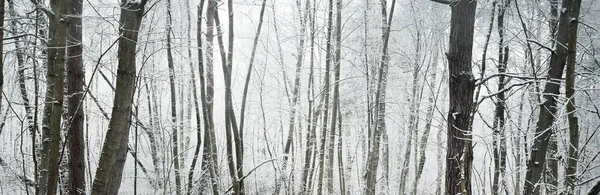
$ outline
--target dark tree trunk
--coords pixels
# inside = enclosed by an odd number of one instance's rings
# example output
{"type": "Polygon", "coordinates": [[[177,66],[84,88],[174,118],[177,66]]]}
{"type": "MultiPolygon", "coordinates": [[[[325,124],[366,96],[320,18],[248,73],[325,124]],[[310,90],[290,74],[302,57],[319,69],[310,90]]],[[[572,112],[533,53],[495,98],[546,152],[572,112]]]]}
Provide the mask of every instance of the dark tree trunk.
{"type": "Polygon", "coordinates": [[[41,172],[40,183],[40,193],[52,195],[56,193],[59,174],[59,163],[61,135],[61,122],[63,107],[63,92],[65,52],[65,46],[67,34],[67,25],[65,17],[69,6],[69,1],[65,0],[52,0],[50,3],[52,8],[52,12],[48,13],[49,21],[49,38],[51,38],[47,52],[48,59],[47,70],[47,87],[44,112],[42,133],[43,135],[42,161],[40,167],[41,172]]]}
{"type": "Polygon", "coordinates": [[[571,18],[579,14],[579,6],[574,6],[574,0],[563,0],[562,5],[562,11],[559,19],[556,37],[557,43],[554,50],[551,55],[550,64],[547,77],[547,83],[543,93],[544,95],[540,110],[539,118],[537,122],[534,141],[531,150],[531,155],[527,163],[527,170],[525,183],[524,194],[540,194],[540,188],[536,185],[539,181],[544,170],[546,162],[546,154],[548,150],[548,143],[552,134],[551,128],[555,120],[555,115],[557,111],[557,101],[556,97],[560,94],[560,86],[563,73],[565,66],[568,53],[566,47],[569,37],[569,29],[573,26],[571,21],[578,21],[571,18]]]}
{"type": "Polygon", "coordinates": [[[67,92],[68,96],[68,117],[69,123],[68,136],[69,164],[69,194],[84,194],[85,188],[85,162],[83,130],[84,126],[83,93],[85,76],[82,57],[82,47],[81,43],[82,37],[82,20],[81,16],[83,8],[83,3],[79,0],[70,0],[70,6],[69,13],[72,17],[68,19],[68,24],[67,57],[67,78],[68,88],[67,92]]]}
{"type": "Polygon", "coordinates": [[[454,1],[450,4],[451,8],[451,22],[449,44],[449,51],[446,55],[449,63],[449,107],[447,125],[448,130],[447,143],[446,170],[446,194],[471,194],[471,166],[473,157],[471,141],[472,137],[469,127],[470,114],[473,103],[474,83],[474,78],[472,72],[472,54],[475,14],[477,1],[454,1]]]}
{"type": "Polygon", "coordinates": [[[143,0],[139,2],[134,2],[127,0],[122,0],[120,20],[121,28],[120,33],[122,38],[118,41],[118,68],[114,103],[111,117],[102,150],[92,189],[92,195],[114,194],[118,194],[121,182],[123,169],[126,158],[129,133],[132,119],[132,104],[136,81],[136,50],[138,35],[145,7],[147,0],[143,0]]]}

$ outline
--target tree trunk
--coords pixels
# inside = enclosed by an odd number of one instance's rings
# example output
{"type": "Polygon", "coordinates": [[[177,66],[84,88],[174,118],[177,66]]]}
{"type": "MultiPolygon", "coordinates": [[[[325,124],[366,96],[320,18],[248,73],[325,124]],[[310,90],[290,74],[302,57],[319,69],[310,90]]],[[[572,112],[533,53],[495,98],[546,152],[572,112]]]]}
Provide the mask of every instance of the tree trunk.
{"type": "MultiPolygon", "coordinates": [[[[188,7],[186,10],[188,22],[187,27],[188,54],[189,66],[191,75],[190,75],[192,83],[192,92],[195,112],[196,126],[196,134],[197,140],[194,153],[190,167],[188,175],[187,191],[187,195],[191,195],[192,191],[192,186],[194,182],[194,172],[198,158],[199,153],[202,146],[202,139],[201,135],[202,131],[201,126],[201,115],[203,115],[200,110],[198,102],[198,96],[196,79],[193,65],[192,56],[192,40],[191,33],[192,29],[191,25],[192,21],[191,16],[191,9],[190,0],[186,1],[188,7]]],[[[201,0],[198,7],[198,17],[202,17],[202,8],[204,4],[204,0],[201,0]]],[[[202,46],[201,41],[201,37],[197,37],[198,47],[200,50],[202,46]]],[[[202,65],[202,54],[203,53],[199,52],[198,60],[202,65]]],[[[201,30],[201,24],[199,19],[197,27],[199,32],[201,30]]],[[[203,88],[205,86],[200,86],[203,88]]]]}
{"type": "Polygon", "coordinates": [[[145,5],[148,0],[142,0],[138,2],[127,0],[122,0],[120,22],[122,24],[120,33],[122,37],[119,41],[118,46],[118,68],[114,104],[111,118],[99,161],[100,162],[98,166],[93,184],[92,191],[92,195],[111,194],[118,194],[121,182],[123,168],[126,157],[129,132],[131,123],[133,94],[135,89],[136,63],[136,48],[138,36],[138,32],[140,27],[145,5]]]}
{"type": "MultiPolygon", "coordinates": [[[[201,183],[209,183],[208,178],[210,178],[210,184],[213,194],[215,195],[219,194],[218,187],[219,178],[217,166],[217,152],[213,118],[213,78],[213,48],[212,50],[213,42],[214,3],[210,0],[207,3],[207,31],[206,35],[207,41],[206,61],[207,69],[205,78],[203,59],[201,22],[202,20],[202,7],[198,6],[198,18],[197,23],[198,25],[197,36],[199,63],[198,67],[199,71],[200,91],[200,97],[202,105],[203,117],[205,123],[202,168],[203,171],[208,171],[209,175],[206,176],[202,175],[201,183]]],[[[204,191],[204,187],[201,187],[204,193],[208,194],[209,193],[204,191]]]]}
{"type": "MultiPolygon", "coordinates": [[[[338,117],[339,110],[339,101],[340,97],[339,90],[340,75],[341,63],[341,20],[342,0],[336,0],[336,12],[335,37],[335,44],[334,51],[335,55],[333,59],[333,69],[334,73],[333,88],[332,112],[331,120],[329,140],[328,155],[329,155],[327,168],[328,168],[327,173],[328,174],[327,179],[327,190],[328,194],[334,194],[333,185],[333,180],[334,158],[335,154],[334,150],[336,138],[337,131],[342,129],[336,129],[338,122],[338,117]]],[[[342,155],[337,158],[341,159],[342,155]]],[[[341,136],[341,133],[338,135],[341,136]]]]}
{"type": "MultiPolygon", "coordinates": [[[[297,57],[295,75],[294,84],[292,92],[292,99],[290,105],[291,109],[289,117],[288,135],[285,144],[284,150],[282,171],[285,173],[286,168],[288,159],[292,148],[293,135],[295,131],[296,112],[299,106],[301,82],[300,83],[303,62],[304,58],[304,53],[306,28],[306,24],[308,12],[308,7],[310,0],[306,0],[306,10],[302,14],[301,4],[301,0],[296,0],[296,3],[299,16],[300,23],[299,46],[297,47],[297,51],[296,55],[297,57]]],[[[279,194],[280,185],[276,185],[275,194],[279,194]]],[[[281,174],[281,182],[285,183],[285,174],[281,174]]]]}
{"type": "Polygon", "coordinates": [[[576,52],[577,40],[577,35],[579,20],[579,13],[581,0],[574,0],[573,5],[569,29],[568,50],[568,57],[566,66],[566,83],[567,111],[567,115],[569,126],[569,139],[568,156],[566,170],[565,172],[566,178],[565,184],[568,195],[575,194],[575,190],[578,176],[577,171],[579,156],[578,152],[579,150],[579,127],[578,118],[576,114],[575,99],[574,92],[575,94],[575,76],[576,62],[575,62],[577,51],[576,52]]]}
{"type": "Polygon", "coordinates": [[[545,159],[548,148],[548,142],[552,134],[552,128],[557,110],[557,102],[556,97],[560,92],[560,82],[565,65],[568,52],[564,45],[568,44],[569,36],[569,29],[574,25],[571,25],[573,13],[579,13],[579,6],[574,6],[573,0],[563,0],[562,5],[562,11],[559,19],[558,28],[556,36],[557,43],[554,51],[551,55],[550,64],[547,77],[547,83],[544,90],[543,102],[541,105],[539,117],[536,127],[534,142],[531,149],[531,155],[527,163],[527,168],[526,179],[524,189],[524,194],[540,194],[540,189],[537,185],[543,172],[545,165],[545,159]]]}
{"type": "Polygon", "coordinates": [[[174,65],[172,53],[172,41],[171,37],[172,31],[171,0],[167,0],[167,28],[166,33],[167,49],[167,58],[169,73],[170,94],[171,102],[170,101],[171,109],[171,116],[172,122],[171,126],[172,152],[172,159],[174,167],[175,187],[175,194],[180,195],[181,193],[181,184],[179,154],[179,142],[178,137],[179,133],[177,130],[177,113],[176,94],[174,65]]]}
{"type": "Polygon", "coordinates": [[[85,194],[86,187],[85,178],[85,156],[84,152],[85,148],[83,135],[84,121],[83,95],[85,76],[83,65],[82,50],[82,20],[81,16],[83,8],[83,3],[79,0],[70,0],[70,6],[69,13],[72,17],[68,18],[68,31],[69,37],[67,42],[68,46],[67,53],[68,58],[67,61],[68,105],[68,114],[69,124],[68,129],[69,171],[69,194],[85,194]]]}
{"type": "Polygon", "coordinates": [[[332,57],[332,45],[331,41],[332,27],[333,0],[329,0],[328,3],[327,26],[326,42],[326,46],[325,53],[326,51],[325,64],[324,81],[322,89],[323,93],[324,101],[322,126],[321,131],[321,140],[319,152],[319,161],[318,165],[319,167],[317,189],[317,194],[323,194],[323,180],[327,182],[325,187],[328,187],[328,179],[329,173],[324,176],[324,172],[329,171],[324,167],[326,166],[325,162],[329,156],[326,154],[327,148],[334,145],[331,143],[327,143],[327,130],[329,113],[330,81],[330,72],[332,57]]]}
{"type": "Polygon", "coordinates": [[[238,126],[233,108],[232,91],[231,87],[232,81],[233,46],[234,31],[233,26],[233,14],[232,1],[228,0],[227,4],[228,10],[228,44],[227,55],[225,52],[224,42],[222,37],[223,33],[221,29],[220,20],[217,8],[217,2],[214,0],[214,19],[217,30],[217,39],[219,44],[222,66],[224,75],[225,91],[225,114],[227,153],[228,165],[234,194],[244,194],[244,185],[242,180],[240,180],[243,176],[243,141],[242,137],[243,133],[238,131],[238,126]]]}
{"type": "Polygon", "coordinates": [[[449,44],[449,50],[446,55],[449,63],[449,106],[447,122],[447,133],[446,176],[446,194],[471,194],[471,165],[473,157],[471,141],[472,137],[469,126],[470,122],[471,108],[473,104],[474,83],[475,81],[472,72],[472,57],[474,26],[477,1],[453,1],[451,4],[451,22],[449,44]]]}
{"type": "Polygon", "coordinates": [[[425,128],[422,135],[420,139],[419,148],[419,159],[417,161],[418,166],[415,175],[415,180],[413,186],[413,194],[416,194],[418,187],[418,183],[422,175],[421,175],[424,168],[425,163],[426,159],[426,153],[425,153],[428,141],[433,119],[434,111],[440,92],[440,87],[437,88],[437,93],[435,92],[436,88],[435,89],[437,74],[437,70],[439,53],[436,49],[433,59],[433,67],[431,70],[431,76],[429,84],[431,92],[428,101],[429,105],[426,111],[425,128]]]}
{"type": "MultiPolygon", "coordinates": [[[[413,143],[417,147],[416,139],[415,139],[418,135],[419,118],[419,114],[421,98],[419,94],[419,79],[418,77],[421,70],[421,33],[417,26],[416,33],[416,38],[415,57],[413,67],[411,98],[409,100],[409,118],[407,130],[406,143],[404,153],[404,158],[403,163],[400,169],[400,178],[408,178],[409,169],[409,165],[411,157],[411,151],[413,147],[413,143]]],[[[401,195],[405,194],[405,184],[409,182],[400,179],[399,192],[401,195]]],[[[413,160],[416,162],[416,159],[413,160]]]]}
{"type": "Polygon", "coordinates": [[[315,128],[318,118],[316,110],[319,108],[314,109],[314,99],[315,101],[314,93],[314,75],[315,53],[315,15],[316,11],[315,6],[316,5],[310,6],[310,0],[307,0],[306,11],[310,11],[309,17],[310,19],[310,60],[308,80],[308,91],[307,89],[308,103],[307,131],[306,142],[306,148],[304,160],[304,164],[302,169],[301,182],[301,188],[299,194],[310,194],[311,190],[312,190],[311,179],[314,174],[314,168],[312,164],[314,158],[316,143],[316,133],[315,128]]]}
{"type": "Polygon", "coordinates": [[[386,10],[387,0],[382,0],[381,11],[382,23],[382,39],[383,43],[382,48],[382,52],[379,70],[379,74],[374,104],[375,106],[375,114],[374,116],[375,120],[372,131],[369,135],[369,148],[366,165],[365,181],[366,183],[365,194],[372,195],[376,193],[377,174],[377,170],[379,163],[379,153],[381,134],[386,133],[385,122],[385,102],[387,83],[387,74],[389,66],[388,65],[389,61],[388,46],[390,32],[390,28],[393,16],[396,0],[392,0],[389,17],[386,10]]]}
{"type": "Polygon", "coordinates": [[[505,10],[510,4],[510,0],[500,0],[501,4],[499,7],[497,20],[498,22],[498,34],[499,38],[498,47],[498,74],[500,75],[498,78],[498,92],[496,96],[493,125],[493,145],[494,167],[494,174],[492,188],[492,194],[497,195],[501,192],[501,188],[504,183],[504,175],[506,163],[506,154],[505,121],[506,121],[505,114],[507,98],[505,96],[505,86],[507,81],[505,77],[508,59],[508,47],[504,42],[504,22],[505,10]]]}
{"type": "Polygon", "coordinates": [[[65,46],[67,34],[67,23],[65,17],[68,11],[69,1],[65,0],[54,0],[50,2],[52,9],[52,14],[48,14],[49,20],[49,36],[51,39],[48,49],[47,74],[47,87],[44,114],[43,120],[42,137],[43,142],[40,168],[41,172],[40,177],[40,193],[52,195],[56,194],[58,177],[61,134],[61,121],[63,106],[63,94],[64,90],[63,86],[64,78],[65,46]]]}

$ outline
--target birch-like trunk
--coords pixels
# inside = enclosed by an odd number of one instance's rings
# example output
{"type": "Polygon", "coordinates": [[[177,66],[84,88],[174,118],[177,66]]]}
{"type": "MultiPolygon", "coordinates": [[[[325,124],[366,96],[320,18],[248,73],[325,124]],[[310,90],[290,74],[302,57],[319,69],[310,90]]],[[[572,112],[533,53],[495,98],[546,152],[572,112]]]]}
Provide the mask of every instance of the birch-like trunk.
{"type": "Polygon", "coordinates": [[[375,106],[374,123],[371,134],[369,134],[369,147],[366,165],[365,182],[366,183],[365,194],[372,195],[376,193],[377,175],[377,171],[379,164],[379,155],[381,134],[386,133],[385,122],[385,108],[386,106],[385,101],[387,85],[387,78],[389,58],[388,49],[389,38],[390,32],[390,28],[393,16],[396,0],[392,0],[389,17],[387,13],[387,0],[382,0],[381,10],[382,28],[382,42],[383,40],[381,59],[378,72],[379,72],[374,104],[375,106]]]}

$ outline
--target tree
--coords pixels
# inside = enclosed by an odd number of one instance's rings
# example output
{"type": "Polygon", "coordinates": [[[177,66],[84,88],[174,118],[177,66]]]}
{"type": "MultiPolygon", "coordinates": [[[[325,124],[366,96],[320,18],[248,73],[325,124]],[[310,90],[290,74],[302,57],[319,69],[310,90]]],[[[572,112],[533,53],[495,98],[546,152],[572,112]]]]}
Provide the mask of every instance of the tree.
{"type": "MultiPolygon", "coordinates": [[[[524,194],[540,194],[540,189],[537,185],[543,172],[546,162],[546,154],[548,150],[548,141],[552,135],[552,127],[556,118],[557,108],[557,97],[560,92],[560,84],[568,55],[568,51],[565,45],[567,45],[571,35],[570,31],[572,24],[577,22],[571,18],[578,18],[579,6],[580,2],[575,0],[562,0],[562,9],[558,23],[558,28],[556,34],[556,41],[555,48],[551,55],[548,73],[546,77],[547,82],[543,94],[543,101],[541,105],[540,112],[536,126],[534,142],[531,148],[531,155],[527,162],[527,170],[524,188],[524,194]]],[[[572,36],[576,36],[576,26],[574,26],[575,34],[572,36]]],[[[575,41],[577,39],[573,37],[575,41]]]]}
{"type": "Polygon", "coordinates": [[[567,106],[567,116],[569,127],[569,135],[568,156],[566,169],[565,173],[566,177],[565,185],[567,189],[567,194],[574,194],[578,175],[577,174],[577,170],[579,158],[579,123],[576,110],[575,101],[575,77],[577,46],[578,29],[581,1],[582,0],[574,0],[572,10],[571,20],[569,22],[569,27],[568,31],[569,36],[567,48],[567,52],[568,54],[566,64],[566,87],[567,106]]]}
{"type": "Polygon", "coordinates": [[[451,12],[449,50],[446,54],[449,70],[449,108],[447,118],[447,144],[445,184],[446,194],[471,194],[471,166],[473,158],[470,127],[471,106],[473,103],[473,97],[475,82],[472,70],[472,56],[474,29],[475,15],[477,1],[450,1],[451,12]]]}
{"type": "MultiPolygon", "coordinates": [[[[171,0],[167,0],[167,28],[166,32],[167,48],[167,58],[169,73],[170,94],[171,102],[171,109],[172,129],[171,133],[172,145],[172,152],[175,175],[175,194],[180,195],[181,193],[181,185],[179,147],[179,142],[178,137],[179,133],[177,130],[177,109],[176,98],[175,77],[173,57],[172,50],[172,40],[171,36],[172,32],[172,23],[171,0]]],[[[180,102],[181,105],[184,102],[180,102]]]]}
{"type": "Polygon", "coordinates": [[[47,50],[47,86],[43,119],[42,136],[42,147],[40,167],[40,179],[39,184],[40,188],[39,193],[52,195],[56,194],[58,179],[59,159],[61,136],[61,119],[63,107],[63,92],[65,53],[65,48],[67,33],[67,24],[66,19],[69,5],[69,1],[65,0],[52,0],[50,3],[52,10],[45,11],[49,21],[49,37],[52,37],[47,50]]]}
{"type": "Polygon", "coordinates": [[[81,38],[82,40],[82,20],[81,16],[83,8],[83,3],[79,0],[70,0],[70,6],[69,13],[70,17],[68,23],[68,32],[69,36],[67,40],[67,59],[68,103],[68,110],[69,128],[68,133],[69,159],[69,192],[72,194],[83,194],[86,188],[85,179],[85,162],[83,130],[84,124],[83,93],[85,75],[83,66],[81,38]]]}
{"type": "Polygon", "coordinates": [[[119,190],[121,182],[123,169],[126,158],[128,141],[131,122],[133,97],[135,89],[136,77],[136,50],[138,35],[147,0],[136,1],[134,0],[121,0],[120,33],[120,37],[118,43],[118,68],[115,94],[112,113],[102,150],[95,178],[93,182],[92,191],[92,195],[111,194],[117,194],[119,190]]]}
{"type": "Polygon", "coordinates": [[[389,67],[389,58],[388,47],[390,32],[390,28],[393,16],[396,0],[392,0],[389,17],[387,13],[387,1],[383,0],[381,5],[382,33],[382,41],[383,41],[381,58],[378,72],[379,73],[375,98],[375,113],[374,115],[375,121],[371,131],[368,138],[369,140],[369,147],[366,165],[365,181],[366,183],[365,194],[375,194],[377,179],[377,169],[379,161],[379,153],[381,134],[386,133],[385,122],[385,109],[386,105],[385,101],[387,86],[387,75],[389,67]]]}

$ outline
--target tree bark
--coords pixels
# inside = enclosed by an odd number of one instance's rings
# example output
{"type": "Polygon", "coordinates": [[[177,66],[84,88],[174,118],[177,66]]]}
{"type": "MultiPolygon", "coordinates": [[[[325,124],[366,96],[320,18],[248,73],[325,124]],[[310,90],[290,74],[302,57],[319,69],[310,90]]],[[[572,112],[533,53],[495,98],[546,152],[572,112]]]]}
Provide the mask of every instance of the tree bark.
{"type": "Polygon", "coordinates": [[[325,162],[327,157],[330,157],[326,153],[326,146],[332,147],[334,145],[331,143],[327,143],[327,132],[329,112],[330,86],[330,73],[332,57],[332,46],[331,42],[332,26],[333,0],[329,0],[328,3],[326,45],[325,53],[326,51],[325,64],[324,81],[322,89],[323,93],[324,100],[323,115],[321,133],[321,140],[319,152],[319,161],[318,165],[319,167],[317,189],[317,194],[323,194],[323,181],[328,182],[328,178],[329,174],[324,175],[324,172],[327,171],[325,167],[326,166],[325,162]]]}
{"type": "Polygon", "coordinates": [[[450,4],[451,10],[451,22],[449,44],[449,50],[446,54],[449,64],[449,106],[447,122],[447,144],[445,185],[446,194],[471,194],[471,166],[473,157],[471,141],[472,137],[469,126],[470,122],[471,108],[473,104],[473,97],[475,82],[472,71],[472,57],[474,26],[477,1],[454,1],[450,4]]]}
{"type": "Polygon", "coordinates": [[[123,37],[119,39],[118,48],[118,68],[114,103],[111,117],[102,150],[92,189],[92,195],[113,194],[118,194],[121,182],[123,168],[126,158],[128,140],[131,122],[132,110],[132,104],[135,87],[136,67],[136,50],[138,35],[145,7],[147,0],[142,0],[138,2],[129,0],[122,0],[120,21],[121,27],[120,34],[123,37]]]}
{"type": "Polygon", "coordinates": [[[64,78],[65,48],[67,33],[67,27],[66,16],[68,11],[69,3],[67,0],[51,0],[52,14],[48,14],[49,20],[49,36],[51,39],[47,52],[48,57],[47,66],[47,87],[44,112],[42,134],[42,152],[40,168],[41,172],[40,177],[40,193],[52,195],[56,194],[57,188],[60,150],[61,134],[61,121],[63,106],[63,94],[64,90],[63,86],[64,78]]]}
{"type": "Polygon", "coordinates": [[[566,170],[565,172],[566,178],[565,184],[567,192],[570,195],[575,193],[575,189],[577,186],[577,177],[578,179],[577,169],[579,157],[578,150],[579,152],[579,125],[575,103],[575,78],[577,47],[577,36],[580,12],[581,0],[573,0],[573,6],[569,29],[569,35],[567,51],[568,52],[566,68],[566,87],[567,107],[566,107],[569,126],[569,137],[568,156],[566,170]]]}
{"type": "Polygon", "coordinates": [[[171,127],[172,151],[172,159],[174,167],[175,187],[175,194],[180,195],[181,193],[181,183],[179,155],[179,142],[178,137],[179,133],[177,129],[177,102],[176,104],[177,99],[176,94],[174,65],[172,53],[172,40],[171,36],[172,32],[172,27],[171,0],[167,0],[167,28],[166,33],[167,49],[167,59],[169,74],[170,96],[171,117],[172,121],[171,127]]]}
{"type": "Polygon", "coordinates": [[[527,163],[527,170],[524,190],[524,194],[540,194],[540,189],[537,185],[543,172],[546,162],[546,154],[548,150],[548,142],[552,134],[552,127],[554,123],[557,110],[557,101],[556,97],[560,92],[560,84],[565,66],[568,53],[567,49],[563,46],[567,44],[570,37],[569,32],[573,15],[573,13],[579,13],[579,7],[574,5],[574,0],[563,0],[562,5],[562,11],[560,15],[556,37],[557,43],[554,50],[551,55],[550,61],[550,65],[546,79],[547,83],[544,90],[543,102],[541,105],[539,117],[537,122],[534,141],[531,150],[531,155],[527,163]]]}
{"type": "Polygon", "coordinates": [[[222,37],[223,33],[221,29],[220,20],[217,8],[217,2],[214,0],[214,19],[217,30],[217,38],[220,50],[221,59],[224,77],[225,89],[225,114],[227,153],[228,165],[234,194],[244,194],[244,185],[241,179],[243,176],[243,140],[242,138],[243,132],[239,132],[239,130],[233,108],[231,84],[233,56],[233,44],[234,38],[232,1],[228,0],[227,4],[228,10],[228,40],[227,55],[225,52],[224,42],[222,37]]]}
{"type": "Polygon", "coordinates": [[[510,0],[501,0],[498,9],[497,23],[499,40],[498,43],[498,74],[500,75],[498,78],[498,92],[496,96],[493,125],[493,145],[494,167],[494,174],[492,188],[492,194],[497,195],[501,192],[501,188],[504,184],[504,175],[506,163],[506,154],[505,121],[506,103],[507,99],[504,91],[506,83],[507,82],[505,77],[508,59],[508,47],[504,42],[504,31],[505,33],[504,20],[505,12],[510,4],[510,0]]]}
{"type": "Polygon", "coordinates": [[[365,190],[365,194],[370,195],[376,194],[377,174],[377,170],[379,163],[379,153],[381,134],[386,133],[385,122],[385,101],[387,85],[387,74],[389,67],[388,65],[389,61],[388,47],[390,31],[390,28],[393,16],[396,0],[392,0],[389,17],[386,10],[387,0],[382,0],[381,10],[382,22],[382,39],[383,43],[382,48],[382,52],[379,70],[379,74],[375,98],[375,112],[374,116],[375,120],[372,131],[369,135],[369,149],[367,159],[365,178],[366,185],[365,190]]]}
{"type": "Polygon", "coordinates": [[[68,98],[68,111],[67,118],[69,121],[68,131],[69,171],[69,194],[85,194],[86,187],[85,178],[85,157],[84,150],[85,150],[83,134],[84,122],[83,94],[85,77],[82,54],[82,20],[81,16],[83,8],[83,3],[79,0],[70,0],[70,4],[69,15],[71,16],[68,20],[68,38],[67,42],[68,46],[67,51],[67,78],[68,88],[67,92],[68,98]]]}
{"type": "MultiPolygon", "coordinates": [[[[191,75],[190,75],[192,83],[192,92],[194,104],[196,124],[196,135],[197,139],[194,153],[190,167],[188,175],[187,191],[187,195],[191,195],[192,191],[192,187],[194,182],[194,172],[202,144],[202,136],[201,138],[202,130],[201,125],[203,113],[201,113],[198,101],[198,96],[196,79],[193,65],[192,56],[192,40],[191,33],[192,29],[191,25],[192,21],[191,14],[191,9],[190,0],[186,1],[188,8],[186,9],[188,22],[188,29],[187,33],[189,66],[191,75]]],[[[202,9],[204,5],[204,0],[201,0],[198,6],[198,17],[200,18],[202,15],[202,9]]],[[[202,46],[201,36],[197,37],[198,47],[200,51],[202,46]]],[[[199,52],[198,61],[203,64],[202,52],[199,52]]],[[[201,31],[201,24],[199,19],[197,24],[198,31],[201,31]]],[[[203,99],[200,101],[204,101],[204,97],[200,97],[203,99]]],[[[204,89],[204,85],[200,87],[204,89]]]]}
{"type": "MultiPolygon", "coordinates": [[[[202,109],[205,124],[203,152],[202,170],[208,170],[212,192],[215,195],[219,194],[218,191],[219,178],[218,171],[218,163],[216,142],[213,118],[213,98],[214,92],[213,88],[214,84],[213,67],[213,41],[214,37],[213,33],[214,25],[214,5],[213,0],[207,1],[206,18],[207,27],[206,38],[208,43],[206,47],[206,78],[205,75],[204,66],[202,58],[203,54],[202,47],[202,38],[201,24],[202,8],[198,7],[198,19],[197,23],[199,27],[197,33],[199,63],[198,67],[199,71],[202,109]]],[[[207,177],[203,176],[202,178],[203,182],[201,183],[208,183],[207,177]]]]}

